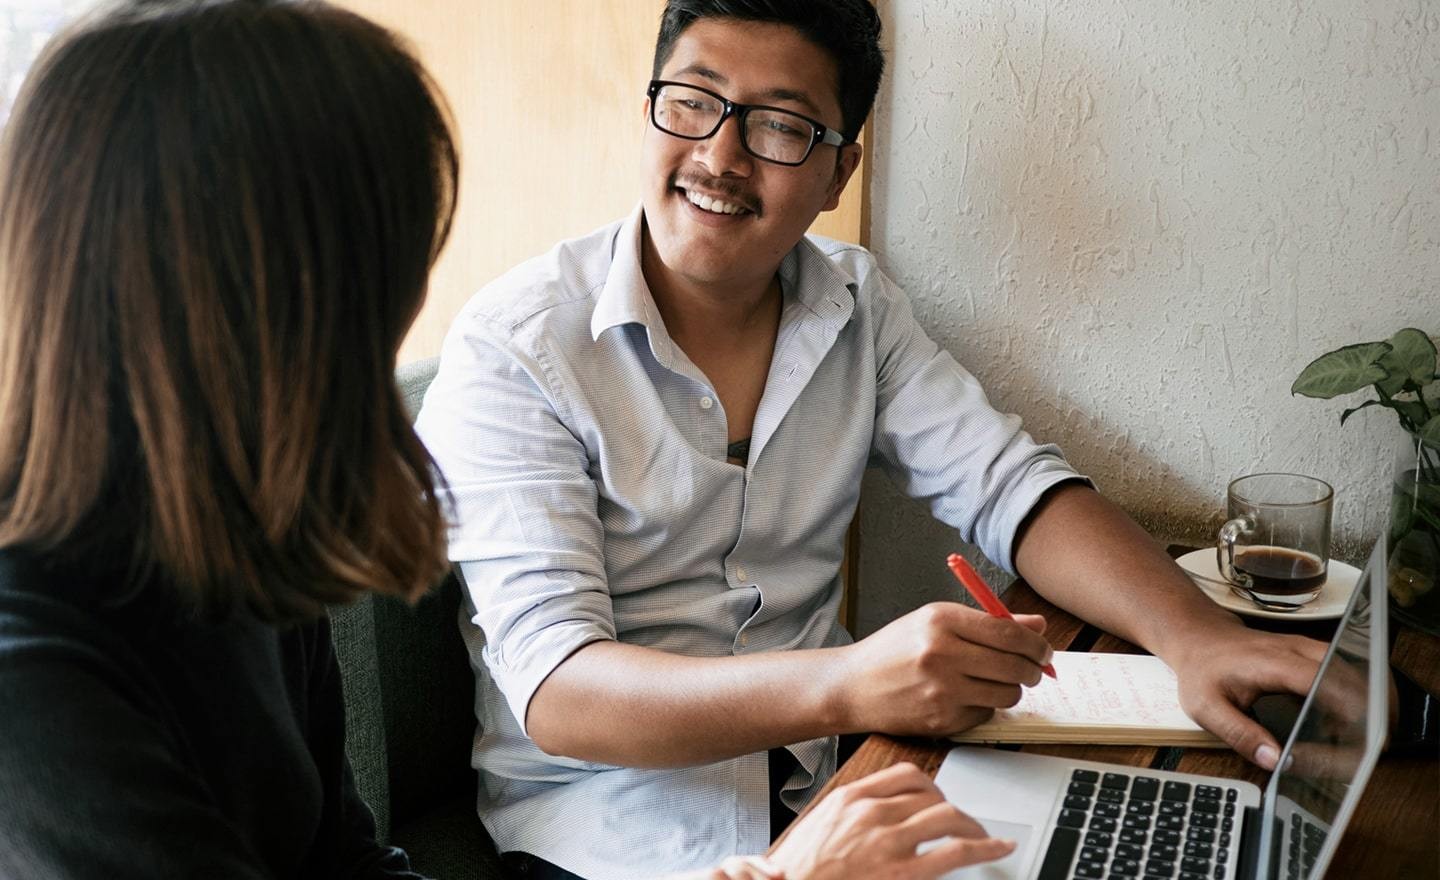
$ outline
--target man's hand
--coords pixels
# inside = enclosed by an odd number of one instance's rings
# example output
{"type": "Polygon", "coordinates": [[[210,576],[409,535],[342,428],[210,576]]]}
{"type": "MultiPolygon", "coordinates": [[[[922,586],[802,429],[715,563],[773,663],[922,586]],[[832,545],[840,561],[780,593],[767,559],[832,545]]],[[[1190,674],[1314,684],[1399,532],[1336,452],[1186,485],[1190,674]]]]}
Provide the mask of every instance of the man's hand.
{"type": "Polygon", "coordinates": [[[1281,749],[1277,741],[1259,724],[1244,713],[1258,697],[1268,693],[1291,693],[1303,696],[1308,693],[1328,645],[1295,635],[1279,635],[1248,629],[1237,622],[1220,634],[1197,635],[1184,644],[1182,649],[1166,658],[1178,674],[1181,706],[1199,724],[1217,735],[1242,755],[1266,770],[1274,770],[1281,749]]]}
{"type": "Polygon", "coordinates": [[[948,803],[933,782],[912,764],[902,762],[831,792],[791,830],[768,861],[783,872],[784,880],[843,880],[860,877],[869,880],[931,880],[958,868],[1003,857],[1014,850],[1015,842],[991,838],[976,821],[948,803]],[[919,855],[915,851],[920,844],[941,838],[949,839],[919,855]]]}
{"type": "Polygon", "coordinates": [[[1042,665],[1050,660],[1054,653],[1043,637],[1044,618],[1034,615],[1019,615],[1013,620],[998,619],[958,603],[938,602],[923,607],[895,621],[865,639],[845,649],[846,729],[915,735],[942,736],[966,730],[991,718],[995,709],[1013,706],[1021,699],[1022,687],[1039,683],[1042,665]]]}

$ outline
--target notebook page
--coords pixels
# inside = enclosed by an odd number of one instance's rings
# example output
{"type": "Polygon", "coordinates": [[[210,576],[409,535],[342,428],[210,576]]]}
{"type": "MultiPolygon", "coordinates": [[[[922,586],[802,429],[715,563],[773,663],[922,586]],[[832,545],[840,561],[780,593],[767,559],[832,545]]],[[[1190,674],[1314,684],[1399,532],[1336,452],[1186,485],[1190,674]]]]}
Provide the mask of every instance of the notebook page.
{"type": "Polygon", "coordinates": [[[1040,685],[1025,690],[1020,702],[1013,708],[1000,710],[984,727],[1076,725],[1085,726],[1117,726],[1185,730],[1201,730],[1179,707],[1176,676],[1160,659],[1154,656],[1080,652],[1055,652],[1056,679],[1042,678],[1040,685]]]}

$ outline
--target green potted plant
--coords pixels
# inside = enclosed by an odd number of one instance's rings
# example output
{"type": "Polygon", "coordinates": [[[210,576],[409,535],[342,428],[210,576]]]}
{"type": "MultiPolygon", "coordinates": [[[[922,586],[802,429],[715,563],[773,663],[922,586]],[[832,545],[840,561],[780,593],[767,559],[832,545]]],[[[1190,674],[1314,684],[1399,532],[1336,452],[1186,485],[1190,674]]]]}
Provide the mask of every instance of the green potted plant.
{"type": "Polygon", "coordinates": [[[1350,345],[1322,355],[1305,367],[1292,385],[1292,393],[1326,400],[1373,386],[1377,396],[1341,413],[1341,425],[1354,413],[1377,405],[1394,411],[1408,439],[1395,472],[1389,532],[1390,552],[1389,589],[1400,616],[1430,632],[1440,631],[1440,521],[1440,372],[1436,345],[1424,331],[1406,327],[1384,341],[1350,345]]]}

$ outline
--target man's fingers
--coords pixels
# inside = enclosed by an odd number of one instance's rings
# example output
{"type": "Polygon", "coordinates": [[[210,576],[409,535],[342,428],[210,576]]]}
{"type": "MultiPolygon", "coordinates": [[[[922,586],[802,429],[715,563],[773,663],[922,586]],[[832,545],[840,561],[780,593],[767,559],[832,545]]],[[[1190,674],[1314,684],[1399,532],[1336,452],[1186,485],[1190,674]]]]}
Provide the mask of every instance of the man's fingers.
{"type": "Polygon", "coordinates": [[[1023,626],[1039,634],[1043,635],[1046,627],[1046,620],[1042,615],[1034,614],[1018,614],[1014,616],[1014,620],[1023,626]]]}
{"type": "Polygon", "coordinates": [[[1016,846],[1014,841],[986,837],[982,838],[952,838],[916,857],[914,863],[916,870],[912,876],[926,880],[932,880],[958,868],[996,860],[1010,854],[1016,846]]]}
{"type": "Polygon", "coordinates": [[[1020,656],[1038,666],[1049,662],[1053,655],[1053,650],[1043,636],[1044,619],[1036,615],[1026,615],[1013,619],[996,618],[962,606],[963,616],[956,616],[955,633],[964,640],[1003,652],[1020,656]]]}
{"type": "Polygon", "coordinates": [[[1195,720],[1204,727],[1220,737],[1238,753],[1266,770],[1274,770],[1279,754],[1279,745],[1263,727],[1249,718],[1226,700],[1216,700],[1208,703],[1195,714],[1195,720]]]}

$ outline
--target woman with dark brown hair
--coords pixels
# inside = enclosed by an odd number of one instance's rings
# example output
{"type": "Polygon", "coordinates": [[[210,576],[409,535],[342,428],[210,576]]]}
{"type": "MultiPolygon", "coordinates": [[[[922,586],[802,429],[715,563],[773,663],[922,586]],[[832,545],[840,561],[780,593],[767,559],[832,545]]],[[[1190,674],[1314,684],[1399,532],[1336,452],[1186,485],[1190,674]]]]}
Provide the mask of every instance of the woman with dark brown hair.
{"type": "MultiPolygon", "coordinates": [[[[345,757],[341,684],[325,609],[372,591],[416,598],[445,571],[444,527],[431,460],[413,432],[393,377],[397,347],[421,304],[429,270],[450,228],[458,167],[443,101],[420,65],[386,30],[316,0],[132,0],[57,37],[28,79],[0,145],[0,877],[416,877],[402,852],[376,844],[372,816],[356,793],[345,757]]],[[[896,767],[836,792],[792,832],[771,861],[736,857],[705,878],[925,878],[1005,852],[913,767],[896,767]],[[918,842],[948,835],[958,838],[916,856],[918,842]]]]}
{"type": "Polygon", "coordinates": [[[403,853],[379,846],[344,759],[342,695],[324,608],[371,591],[416,597],[444,574],[444,527],[427,454],[414,434],[393,378],[396,350],[424,297],[428,272],[450,226],[458,164],[441,99],[422,69],[389,33],[353,14],[318,3],[157,1],[117,7],[57,38],[27,79],[0,150],[0,665],[0,875],[109,877],[411,876],[403,853]]]}

